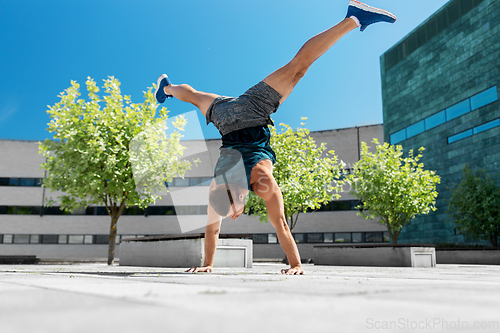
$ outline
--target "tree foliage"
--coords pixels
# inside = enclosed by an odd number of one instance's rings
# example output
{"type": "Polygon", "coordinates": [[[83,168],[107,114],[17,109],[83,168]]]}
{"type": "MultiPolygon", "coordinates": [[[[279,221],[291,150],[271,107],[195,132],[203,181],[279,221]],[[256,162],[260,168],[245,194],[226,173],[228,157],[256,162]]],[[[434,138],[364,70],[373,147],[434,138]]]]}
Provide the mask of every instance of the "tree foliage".
{"type": "MultiPolygon", "coordinates": [[[[70,211],[92,205],[104,205],[111,219],[109,243],[108,264],[113,262],[118,219],[125,207],[134,206],[145,208],[160,197],[157,193],[165,189],[165,181],[171,181],[174,176],[183,174],[190,168],[191,163],[181,159],[184,147],[180,144],[181,132],[186,120],[180,117],[173,123],[177,129],[167,138],[165,134],[166,121],[169,112],[164,108],[157,110],[158,105],[150,88],[144,94],[144,103],[133,104],[129,96],[123,96],[120,90],[120,82],[112,76],[104,81],[104,97],[98,96],[99,89],[94,80],[89,77],[86,83],[89,101],[80,99],[79,84],[72,80],[71,86],[59,95],[60,101],[47,111],[51,119],[47,130],[53,134],[53,139],[47,139],[40,144],[40,152],[47,160],[42,166],[48,173],[42,185],[50,190],[63,192],[59,198],[61,210],[70,211]]],[[[47,205],[52,205],[56,202],[49,197],[47,205]]]]}
{"type": "Polygon", "coordinates": [[[380,218],[380,222],[386,225],[391,239],[396,244],[401,231],[416,215],[429,213],[436,210],[435,204],[437,195],[436,185],[440,183],[440,177],[434,171],[424,170],[424,164],[420,162],[424,148],[420,148],[416,157],[411,149],[404,159],[402,146],[392,146],[387,143],[381,144],[374,138],[373,142],[376,146],[375,153],[370,152],[367,144],[362,142],[361,160],[354,164],[352,174],[347,177],[352,186],[352,194],[362,201],[362,205],[358,207],[361,211],[359,215],[369,219],[380,218]]]}
{"type": "MultiPolygon", "coordinates": [[[[271,146],[277,155],[277,161],[274,165],[273,175],[283,194],[285,216],[291,230],[295,227],[300,213],[305,211],[319,209],[321,205],[339,197],[340,188],[336,181],[340,175],[340,167],[333,150],[327,152],[325,143],[317,146],[308,129],[304,128],[304,122],[301,128],[292,129],[289,125],[281,123],[279,132],[275,127],[271,127],[271,146]]],[[[246,211],[258,216],[261,221],[269,221],[265,202],[251,191],[247,205],[246,211]]]]}
{"type": "Polygon", "coordinates": [[[489,241],[493,247],[500,247],[500,189],[497,183],[497,175],[493,179],[483,168],[473,171],[468,164],[463,167],[463,174],[461,183],[455,186],[453,190],[451,199],[449,200],[447,214],[451,219],[449,222],[455,223],[459,231],[463,233],[480,239],[489,241]]]}

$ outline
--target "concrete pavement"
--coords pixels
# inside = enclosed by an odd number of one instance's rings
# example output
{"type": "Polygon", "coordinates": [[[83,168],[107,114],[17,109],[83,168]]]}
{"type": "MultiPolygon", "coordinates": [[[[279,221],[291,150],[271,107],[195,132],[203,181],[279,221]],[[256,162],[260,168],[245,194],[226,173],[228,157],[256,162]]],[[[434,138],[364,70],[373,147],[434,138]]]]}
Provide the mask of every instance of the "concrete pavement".
{"type": "Polygon", "coordinates": [[[0,265],[0,333],[65,332],[279,332],[469,332],[500,332],[500,266],[473,266],[439,265],[435,268],[338,267],[305,265],[306,276],[284,276],[279,273],[285,265],[256,263],[252,269],[236,269],[220,268],[210,274],[188,274],[179,269],[170,269],[110,266],[103,264],[41,265],[0,265]]]}

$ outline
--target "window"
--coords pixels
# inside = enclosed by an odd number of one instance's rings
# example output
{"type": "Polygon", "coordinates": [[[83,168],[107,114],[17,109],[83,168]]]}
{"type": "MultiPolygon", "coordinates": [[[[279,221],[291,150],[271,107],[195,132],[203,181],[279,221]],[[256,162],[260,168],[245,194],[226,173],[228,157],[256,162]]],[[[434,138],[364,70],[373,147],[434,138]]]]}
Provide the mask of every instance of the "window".
{"type": "Polygon", "coordinates": [[[108,213],[106,209],[106,207],[95,207],[95,210],[96,214],[94,215],[108,215],[108,213]]]}
{"type": "Polygon", "coordinates": [[[273,244],[279,243],[278,242],[277,235],[275,234],[268,234],[268,243],[273,244]]]}
{"type": "Polygon", "coordinates": [[[321,233],[311,233],[307,235],[307,239],[308,243],[323,243],[323,234],[321,233]]]}
{"type": "Polygon", "coordinates": [[[333,233],[324,233],[324,243],[333,243],[333,233]]]}
{"type": "Polygon", "coordinates": [[[477,134],[487,130],[491,129],[495,127],[500,126],[500,119],[497,119],[492,121],[476,127],[473,130],[473,134],[477,134]]]}
{"type": "Polygon", "coordinates": [[[40,242],[40,236],[38,235],[31,235],[30,238],[30,244],[39,244],[40,242]]]}
{"type": "Polygon", "coordinates": [[[4,243],[3,242],[3,236],[4,235],[0,234],[0,244],[4,243]]]}
{"type": "Polygon", "coordinates": [[[86,215],[86,209],[84,208],[81,208],[73,210],[74,211],[70,214],[75,215],[86,215]]]}
{"type": "Polygon", "coordinates": [[[335,242],[340,243],[350,243],[351,241],[351,233],[335,233],[335,242]]]}
{"type": "Polygon", "coordinates": [[[137,206],[134,206],[130,207],[125,207],[123,210],[122,215],[139,215],[138,211],[138,207],[137,206]]]}
{"type": "Polygon", "coordinates": [[[203,186],[210,186],[212,179],[212,177],[203,177],[202,176],[200,185],[203,186]]]}
{"type": "Polygon", "coordinates": [[[58,244],[67,244],[67,237],[68,239],[67,235],[59,235],[58,238],[58,244]]]}
{"type": "Polygon", "coordinates": [[[352,233],[352,242],[355,243],[362,243],[363,241],[363,233],[352,233]]]}
{"type": "MultiPolygon", "coordinates": [[[[95,235],[95,240],[94,244],[109,244],[109,235],[95,235]]],[[[136,237],[132,237],[130,238],[134,238],[136,237]]]]}
{"type": "Polygon", "coordinates": [[[35,186],[35,179],[33,178],[20,178],[19,186],[35,186]]]}
{"type": "Polygon", "coordinates": [[[41,243],[44,244],[58,244],[58,235],[41,235],[41,243]]]}
{"type": "Polygon", "coordinates": [[[3,243],[6,244],[12,244],[13,242],[13,235],[4,235],[3,238],[3,243]]]}
{"type": "Polygon", "coordinates": [[[166,206],[151,206],[147,208],[147,215],[166,215],[166,206]]]}
{"type": "Polygon", "coordinates": [[[0,186],[31,186],[29,187],[37,186],[41,186],[42,182],[42,178],[9,178],[3,177],[5,178],[0,178],[0,186]]]}
{"type": "Polygon", "coordinates": [[[68,238],[68,244],[83,244],[84,240],[84,236],[82,235],[69,235],[68,238]]]}
{"type": "Polygon", "coordinates": [[[440,125],[445,123],[446,121],[446,113],[443,109],[443,111],[437,113],[425,119],[425,129],[428,130],[429,130],[440,125]]]}
{"type": "Polygon", "coordinates": [[[26,206],[21,206],[16,208],[16,214],[25,215],[31,215],[32,213],[32,207],[26,206]]]}
{"type": "Polygon", "coordinates": [[[471,97],[471,109],[474,110],[484,106],[498,100],[497,86],[494,86],[476,95],[471,97]]]}
{"type": "Polygon", "coordinates": [[[180,178],[175,178],[174,181],[174,186],[179,187],[185,187],[189,186],[189,179],[187,178],[184,179],[180,178]]]}
{"type": "MultiPolygon", "coordinates": [[[[391,135],[390,136],[390,143],[395,144],[400,142],[445,123],[446,122],[459,117],[471,111],[496,101],[498,100],[497,86],[494,86],[463,101],[454,105],[423,120],[409,126],[391,135]]],[[[459,140],[464,137],[459,136],[456,138],[452,138],[452,142],[459,140]]],[[[496,126],[488,127],[486,125],[485,129],[481,128],[477,133],[496,126]]],[[[467,136],[466,133],[463,134],[467,136]]]]}
{"type": "Polygon", "coordinates": [[[361,206],[359,205],[363,206],[363,205],[362,201],[358,200],[351,200],[350,202],[351,208],[349,209],[354,210],[358,209],[355,207],[361,206]]]}
{"type": "Polygon", "coordinates": [[[446,109],[446,116],[448,121],[459,117],[471,111],[469,98],[467,99],[450,107],[450,108],[446,109]]]}
{"type": "Polygon", "coordinates": [[[368,243],[376,243],[383,242],[383,232],[366,232],[365,235],[365,242],[368,243]]]}
{"type": "Polygon", "coordinates": [[[44,207],[43,211],[44,215],[63,215],[63,212],[58,208],[60,207],[44,207]]]}
{"type": "Polygon", "coordinates": [[[332,202],[327,202],[329,203],[323,203],[320,208],[319,211],[332,211],[333,207],[333,206],[332,202]]]}
{"type": "Polygon", "coordinates": [[[268,234],[254,234],[252,237],[253,243],[258,244],[267,244],[268,242],[268,234]]]}
{"type": "Polygon", "coordinates": [[[86,215],[95,215],[95,207],[87,207],[86,210],[86,215]]]}
{"type": "Polygon", "coordinates": [[[402,141],[406,140],[406,128],[404,129],[399,131],[391,135],[390,136],[390,144],[396,144],[402,141]]]}
{"type": "Polygon", "coordinates": [[[179,206],[175,208],[176,212],[176,215],[198,215],[198,206],[179,206]]]}
{"type": "Polygon", "coordinates": [[[175,211],[173,206],[151,206],[147,208],[147,215],[150,216],[172,215],[176,215],[175,211]]]}
{"type": "Polygon", "coordinates": [[[454,143],[455,142],[473,135],[473,133],[472,129],[470,129],[468,130],[455,135],[448,137],[448,144],[454,143]]]}
{"type": "Polygon", "coordinates": [[[422,120],[408,127],[407,128],[407,138],[410,138],[421,133],[425,131],[425,124],[424,120],[422,120]]]}
{"type": "Polygon", "coordinates": [[[31,235],[14,235],[13,239],[13,243],[16,244],[29,244],[30,236],[31,235]]]}
{"type": "Polygon", "coordinates": [[[200,179],[198,178],[189,178],[189,186],[198,186],[200,182],[200,179]]]}
{"type": "Polygon", "coordinates": [[[302,233],[297,233],[299,234],[294,234],[294,238],[297,244],[298,243],[305,243],[306,241],[306,235],[302,233]]]}
{"type": "Polygon", "coordinates": [[[85,235],[84,238],[84,244],[93,244],[93,236],[91,235],[85,235]]]}
{"type": "Polygon", "coordinates": [[[351,210],[351,201],[332,201],[333,211],[346,211],[351,210]]]}

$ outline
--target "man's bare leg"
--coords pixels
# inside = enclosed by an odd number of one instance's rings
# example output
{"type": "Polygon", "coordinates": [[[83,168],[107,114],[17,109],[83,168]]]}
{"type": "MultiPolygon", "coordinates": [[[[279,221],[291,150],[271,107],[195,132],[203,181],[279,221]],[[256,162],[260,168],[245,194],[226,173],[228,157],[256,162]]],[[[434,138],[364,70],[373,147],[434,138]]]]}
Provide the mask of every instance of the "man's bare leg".
{"type": "Polygon", "coordinates": [[[338,24],[319,34],[313,37],[306,42],[291,61],[283,67],[277,70],[262,80],[276,90],[282,97],[279,104],[283,103],[290,94],[295,86],[306,73],[311,65],[322,55],[327,51],[338,41],[349,32],[357,28],[358,24],[351,18],[346,18],[338,24]]]}
{"type": "Polygon", "coordinates": [[[177,85],[171,84],[163,88],[164,92],[168,95],[172,95],[176,98],[182,101],[190,103],[199,108],[203,115],[205,116],[208,109],[212,103],[220,95],[198,91],[186,84],[177,85]]]}

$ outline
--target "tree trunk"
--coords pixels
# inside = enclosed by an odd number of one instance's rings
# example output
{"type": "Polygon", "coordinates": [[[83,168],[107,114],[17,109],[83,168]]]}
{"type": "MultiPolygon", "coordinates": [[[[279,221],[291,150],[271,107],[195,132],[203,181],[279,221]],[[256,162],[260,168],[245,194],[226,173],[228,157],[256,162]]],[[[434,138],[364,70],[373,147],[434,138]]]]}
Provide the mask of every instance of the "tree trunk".
{"type": "Polygon", "coordinates": [[[493,247],[499,247],[499,234],[493,233],[491,233],[490,236],[490,242],[493,247]]]}
{"type": "Polygon", "coordinates": [[[397,238],[399,238],[395,234],[391,229],[388,219],[384,219],[386,223],[387,231],[388,229],[388,234],[390,238],[393,242],[395,244],[397,244],[397,238]]]}
{"type": "Polygon", "coordinates": [[[118,216],[112,216],[110,230],[109,239],[108,260],[108,265],[113,265],[116,241],[117,227],[118,216]]]}
{"type": "Polygon", "coordinates": [[[399,233],[396,234],[395,232],[393,235],[393,238],[392,239],[394,244],[398,244],[397,241],[398,243],[398,239],[399,233]]]}
{"type": "Polygon", "coordinates": [[[292,214],[290,218],[290,231],[294,230],[293,229],[296,225],[300,212],[298,212],[294,220],[294,215],[292,214]]]}

